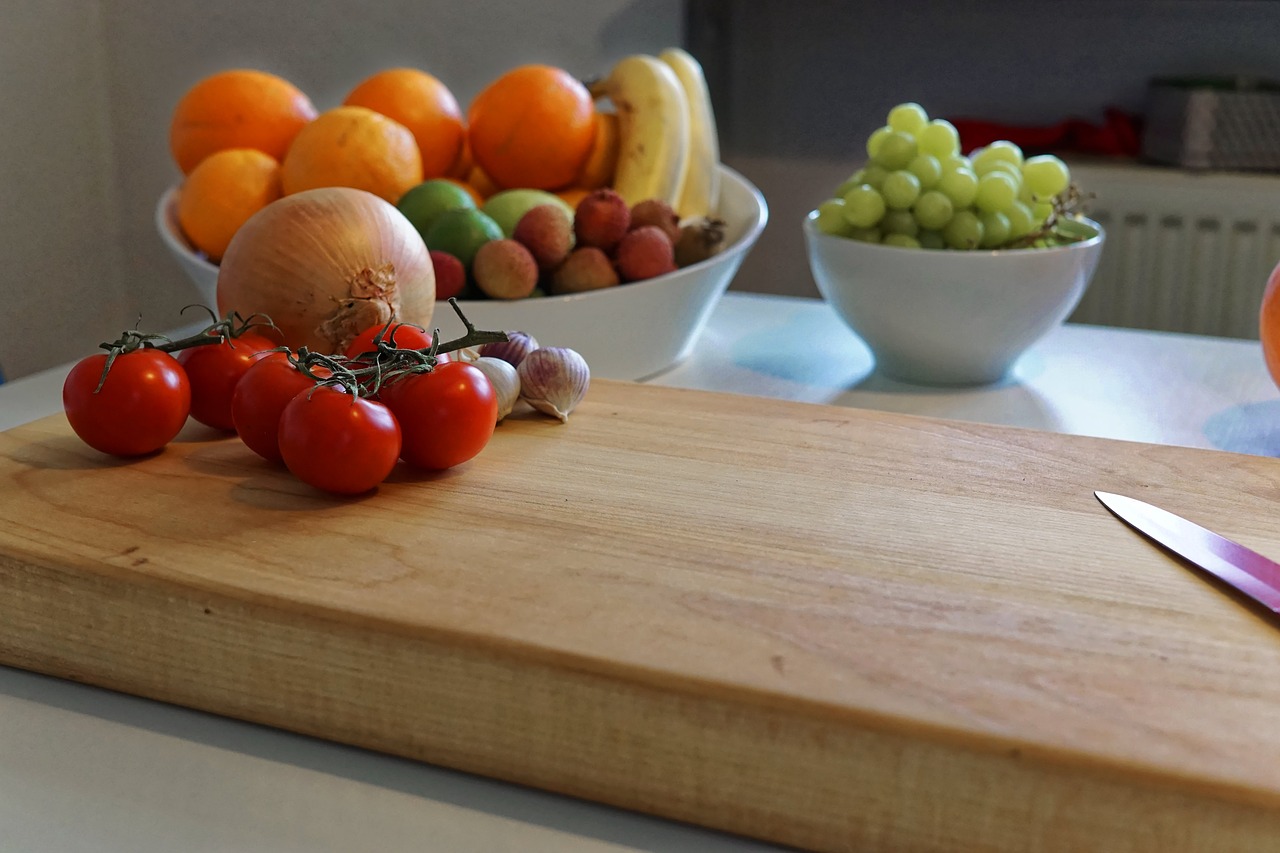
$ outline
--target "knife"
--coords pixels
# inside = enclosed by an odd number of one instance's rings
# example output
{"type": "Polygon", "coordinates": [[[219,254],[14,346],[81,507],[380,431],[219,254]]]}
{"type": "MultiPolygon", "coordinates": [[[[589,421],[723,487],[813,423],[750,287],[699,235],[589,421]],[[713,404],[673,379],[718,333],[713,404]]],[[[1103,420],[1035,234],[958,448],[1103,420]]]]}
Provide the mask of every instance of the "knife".
{"type": "Polygon", "coordinates": [[[1280,564],[1242,545],[1177,515],[1137,499],[1095,490],[1095,495],[1106,508],[1132,528],[1276,613],[1280,613],[1280,564]]]}

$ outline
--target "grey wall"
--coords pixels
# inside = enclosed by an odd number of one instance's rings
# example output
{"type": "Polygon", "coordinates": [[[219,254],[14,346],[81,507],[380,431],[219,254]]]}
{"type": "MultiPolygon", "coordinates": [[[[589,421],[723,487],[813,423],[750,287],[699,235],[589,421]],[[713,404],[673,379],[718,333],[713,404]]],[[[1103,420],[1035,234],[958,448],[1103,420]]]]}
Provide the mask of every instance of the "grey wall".
{"type": "Polygon", "coordinates": [[[446,82],[464,106],[487,82],[514,65],[535,61],[553,63],[585,77],[604,72],[615,58],[637,50],[651,51],[683,41],[683,8],[679,0],[562,0],[554,3],[484,0],[451,3],[419,0],[0,0],[0,184],[6,196],[0,215],[0,366],[10,379],[79,357],[142,317],[145,329],[167,329],[183,321],[177,312],[198,296],[160,244],[152,220],[160,193],[180,177],[167,152],[169,112],[183,92],[201,76],[232,66],[255,67],[281,74],[307,92],[321,109],[337,105],[354,83],[381,68],[408,64],[428,70],[446,82]]]}

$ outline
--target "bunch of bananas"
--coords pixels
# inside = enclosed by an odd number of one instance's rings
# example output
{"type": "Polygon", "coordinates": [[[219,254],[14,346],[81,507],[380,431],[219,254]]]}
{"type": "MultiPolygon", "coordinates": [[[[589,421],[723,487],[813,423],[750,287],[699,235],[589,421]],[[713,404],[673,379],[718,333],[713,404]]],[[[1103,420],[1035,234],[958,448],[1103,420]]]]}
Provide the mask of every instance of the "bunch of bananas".
{"type": "Polygon", "coordinates": [[[717,127],[707,85],[701,64],[685,50],[671,46],[655,56],[644,54],[629,55],[616,63],[606,77],[590,86],[594,98],[609,98],[617,112],[619,132],[619,148],[613,188],[629,205],[648,199],[661,199],[670,204],[682,220],[714,216],[718,209],[720,156],[717,127]]]}

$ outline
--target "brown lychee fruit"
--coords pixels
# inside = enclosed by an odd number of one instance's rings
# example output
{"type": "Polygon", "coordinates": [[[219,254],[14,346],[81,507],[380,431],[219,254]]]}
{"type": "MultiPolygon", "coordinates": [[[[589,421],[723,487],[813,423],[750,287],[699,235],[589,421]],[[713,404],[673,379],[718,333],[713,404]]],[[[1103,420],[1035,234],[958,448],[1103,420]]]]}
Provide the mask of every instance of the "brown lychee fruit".
{"type": "Polygon", "coordinates": [[[680,226],[679,217],[673,209],[670,204],[660,199],[649,199],[639,202],[633,206],[630,213],[630,228],[634,229],[644,226],[655,226],[663,230],[674,245],[679,236],[680,226]]]}
{"type": "Polygon", "coordinates": [[[678,267],[682,268],[707,259],[719,253],[724,248],[725,232],[725,224],[723,220],[707,218],[696,222],[691,222],[683,226],[674,246],[675,261],[678,267]]]}
{"type": "Polygon", "coordinates": [[[569,256],[564,263],[553,272],[550,282],[550,292],[556,295],[583,292],[619,285],[620,279],[609,257],[602,249],[592,246],[578,246],[569,256]]]}
{"type": "Polygon", "coordinates": [[[518,299],[530,296],[538,284],[539,270],[533,255],[524,245],[513,239],[500,239],[486,242],[480,246],[472,262],[472,277],[481,291],[490,297],[498,299],[518,299]]]}
{"type": "Polygon", "coordinates": [[[546,204],[533,207],[522,216],[513,230],[512,238],[522,244],[532,254],[541,270],[548,271],[555,269],[565,260],[574,246],[573,221],[559,205],[546,204]]]}
{"type": "Polygon", "coordinates": [[[644,225],[629,231],[620,242],[615,252],[614,261],[621,278],[626,281],[637,281],[651,278],[671,272],[677,268],[674,259],[674,249],[672,241],[662,229],[656,226],[644,225]]]}
{"type": "Polygon", "coordinates": [[[450,253],[440,250],[430,250],[430,256],[434,270],[436,283],[436,300],[444,300],[459,296],[465,288],[467,281],[466,270],[460,259],[450,253]]]}
{"type": "Polygon", "coordinates": [[[631,214],[629,207],[620,195],[611,189],[603,188],[592,192],[580,201],[575,210],[574,229],[578,246],[595,247],[610,253],[630,228],[631,214]]]}

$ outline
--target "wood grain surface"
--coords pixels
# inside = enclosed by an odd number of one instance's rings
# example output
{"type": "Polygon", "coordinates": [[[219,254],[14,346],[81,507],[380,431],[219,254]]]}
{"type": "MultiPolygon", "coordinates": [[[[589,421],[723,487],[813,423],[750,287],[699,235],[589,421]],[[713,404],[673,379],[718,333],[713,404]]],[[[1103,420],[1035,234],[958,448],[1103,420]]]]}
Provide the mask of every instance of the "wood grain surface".
{"type": "Polygon", "coordinates": [[[640,385],[598,381],[566,425],[528,413],[507,420],[477,460],[438,476],[399,471],[373,494],[348,500],[318,494],[231,440],[191,428],[158,456],[120,463],[82,446],[59,415],[0,435],[0,663],[29,669],[808,849],[824,851],[1211,851],[1280,849],[1280,625],[1131,532],[1093,499],[1094,488],[1145,498],[1271,555],[1280,557],[1280,460],[640,385]]]}

